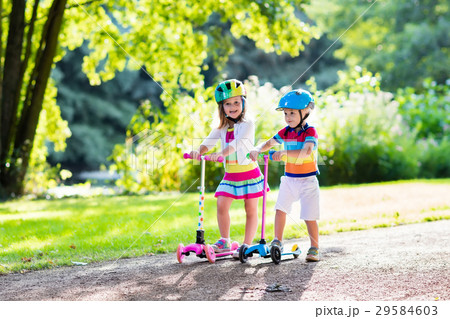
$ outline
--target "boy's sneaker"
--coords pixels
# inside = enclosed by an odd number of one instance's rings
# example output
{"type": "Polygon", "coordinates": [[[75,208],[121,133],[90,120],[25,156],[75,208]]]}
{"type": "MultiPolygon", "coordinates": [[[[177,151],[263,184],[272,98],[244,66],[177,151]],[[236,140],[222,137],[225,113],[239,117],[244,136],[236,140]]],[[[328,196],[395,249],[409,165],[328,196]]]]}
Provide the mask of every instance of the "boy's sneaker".
{"type": "Polygon", "coordinates": [[[282,253],[283,251],[283,245],[281,241],[277,239],[276,239],[272,240],[272,241],[269,246],[269,248],[272,248],[274,246],[278,246],[280,249],[282,253]]]}
{"type": "Polygon", "coordinates": [[[316,262],[320,260],[319,253],[319,252],[318,248],[314,247],[312,247],[307,251],[306,261],[309,261],[316,262]]]}
{"type": "Polygon", "coordinates": [[[216,244],[211,245],[216,253],[226,252],[230,251],[230,242],[222,238],[215,243],[216,244]]]}

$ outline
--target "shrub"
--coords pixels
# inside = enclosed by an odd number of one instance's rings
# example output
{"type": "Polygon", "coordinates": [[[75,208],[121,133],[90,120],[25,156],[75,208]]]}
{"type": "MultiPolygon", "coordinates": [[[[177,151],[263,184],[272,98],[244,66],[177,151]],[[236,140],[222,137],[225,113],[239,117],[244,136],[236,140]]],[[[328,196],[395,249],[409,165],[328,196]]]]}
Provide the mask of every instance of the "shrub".
{"type": "Polygon", "coordinates": [[[422,141],[421,146],[422,146],[419,159],[420,167],[419,177],[428,178],[446,178],[450,177],[450,142],[448,136],[447,136],[442,139],[443,140],[437,141],[433,139],[429,139],[422,141]]]}
{"type": "Polygon", "coordinates": [[[358,72],[359,78],[350,82],[347,73],[344,77],[341,73],[341,81],[345,80],[346,84],[340,83],[334,88],[325,92],[316,92],[316,103],[318,107],[318,120],[320,129],[319,146],[319,152],[325,165],[321,167],[320,179],[322,184],[357,183],[382,181],[415,178],[419,172],[417,149],[415,142],[415,135],[406,125],[398,111],[398,104],[391,93],[380,91],[378,79],[370,73],[358,72]],[[351,84],[351,90],[345,86],[351,84]]]}

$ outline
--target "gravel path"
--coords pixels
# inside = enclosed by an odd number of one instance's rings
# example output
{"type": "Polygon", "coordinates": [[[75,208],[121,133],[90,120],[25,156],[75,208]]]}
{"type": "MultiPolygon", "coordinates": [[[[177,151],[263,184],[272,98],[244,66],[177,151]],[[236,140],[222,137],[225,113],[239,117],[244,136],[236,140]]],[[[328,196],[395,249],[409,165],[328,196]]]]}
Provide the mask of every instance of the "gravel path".
{"type": "Polygon", "coordinates": [[[284,257],[280,265],[272,264],[271,259],[252,257],[245,265],[229,258],[218,260],[213,265],[192,255],[185,258],[183,265],[177,262],[175,253],[151,256],[78,266],[0,276],[0,300],[151,300],[294,300],[336,301],[349,300],[381,300],[385,301],[416,300],[432,301],[437,300],[450,300],[450,220],[336,234],[321,237],[322,262],[308,264],[304,258],[308,247],[305,239],[286,242],[285,247],[298,242],[303,252],[299,258],[284,257]]]}

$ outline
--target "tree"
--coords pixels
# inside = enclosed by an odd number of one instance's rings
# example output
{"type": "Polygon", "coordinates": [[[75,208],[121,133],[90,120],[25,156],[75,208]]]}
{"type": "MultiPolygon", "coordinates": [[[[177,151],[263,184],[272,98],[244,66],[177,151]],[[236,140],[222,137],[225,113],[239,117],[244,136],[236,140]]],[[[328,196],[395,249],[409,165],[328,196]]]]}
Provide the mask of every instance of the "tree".
{"type": "MultiPolygon", "coordinates": [[[[17,0],[3,8],[3,1],[0,1],[0,14],[6,11],[11,4],[6,46],[4,54],[4,62],[1,66],[1,85],[2,89],[0,93],[1,102],[0,123],[1,121],[0,154],[0,194],[8,196],[12,194],[19,194],[23,192],[23,183],[29,162],[40,114],[43,106],[44,96],[57,48],[58,37],[61,27],[66,4],[66,0],[54,0],[48,10],[48,14],[44,24],[36,32],[40,32],[40,38],[38,42],[32,42],[35,35],[35,29],[40,23],[38,19],[39,1],[35,1],[32,7],[32,14],[27,22],[26,17],[27,8],[25,0],[17,0]]],[[[0,31],[2,36],[4,23],[2,18],[2,27],[0,31]]],[[[3,54],[3,42],[0,42],[1,52],[3,54]]]]}
{"type": "Polygon", "coordinates": [[[90,53],[84,58],[83,69],[93,86],[114,78],[116,72],[127,68],[136,70],[142,68],[165,90],[161,98],[165,102],[174,101],[181,92],[194,95],[204,90],[202,70],[206,57],[211,56],[218,65],[223,65],[233,48],[229,39],[223,37],[217,29],[207,27],[208,20],[217,17],[230,24],[231,35],[236,38],[246,36],[267,52],[287,52],[295,57],[317,32],[294,16],[294,9],[309,1],[302,0],[284,1],[263,0],[253,1],[243,0],[238,2],[209,0],[163,1],[138,1],[120,0],[107,2],[94,0],[73,1],[61,0],[33,1],[17,0],[5,3],[0,0],[0,12],[1,20],[0,39],[7,38],[6,48],[0,41],[1,73],[1,86],[0,99],[1,103],[0,172],[0,192],[3,196],[20,195],[24,190],[24,181],[27,171],[52,67],[63,55],[65,50],[74,50],[87,40],[90,53]],[[7,35],[3,38],[3,30],[7,29],[7,35]]]}

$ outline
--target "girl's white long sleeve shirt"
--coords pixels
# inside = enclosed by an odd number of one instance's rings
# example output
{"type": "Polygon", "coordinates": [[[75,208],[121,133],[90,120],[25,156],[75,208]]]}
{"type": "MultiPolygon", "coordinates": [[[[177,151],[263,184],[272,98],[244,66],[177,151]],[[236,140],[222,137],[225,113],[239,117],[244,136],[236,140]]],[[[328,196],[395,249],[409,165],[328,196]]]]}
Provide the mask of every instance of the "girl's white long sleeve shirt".
{"type": "Polygon", "coordinates": [[[254,148],[255,125],[253,121],[249,120],[244,120],[234,125],[234,140],[227,144],[226,139],[227,132],[229,127],[227,126],[223,128],[214,128],[210,133],[204,140],[201,145],[205,146],[209,151],[216,145],[219,140],[221,141],[221,148],[222,152],[228,145],[233,150],[230,154],[237,151],[237,159],[239,165],[249,165],[252,161],[247,158],[247,154],[254,148]]]}

